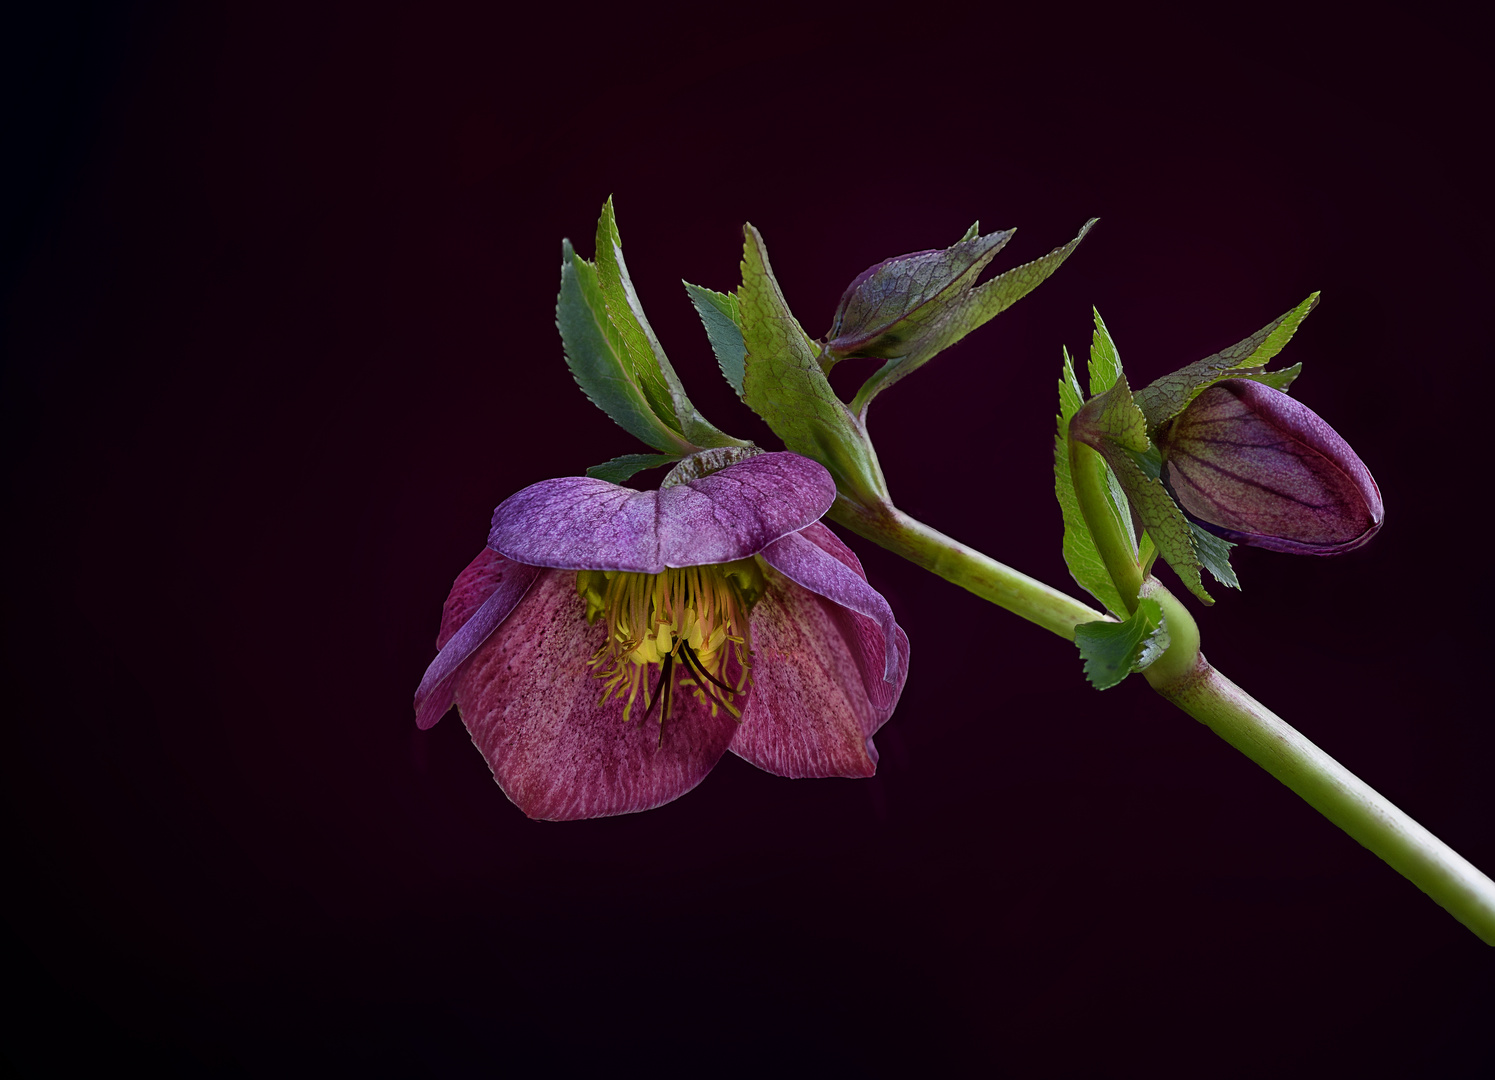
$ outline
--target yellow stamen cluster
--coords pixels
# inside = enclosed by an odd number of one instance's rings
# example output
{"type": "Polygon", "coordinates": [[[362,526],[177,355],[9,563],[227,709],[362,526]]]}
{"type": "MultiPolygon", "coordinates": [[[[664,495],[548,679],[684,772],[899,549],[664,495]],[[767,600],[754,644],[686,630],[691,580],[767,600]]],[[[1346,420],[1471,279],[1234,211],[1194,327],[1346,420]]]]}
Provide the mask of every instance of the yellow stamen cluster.
{"type": "Polygon", "coordinates": [[[589,662],[597,678],[606,680],[599,706],[614,696],[624,699],[623,720],[627,722],[643,687],[646,717],[660,705],[660,724],[673,713],[675,683],[690,689],[715,717],[719,706],[738,719],[742,713],[733,700],[742,696],[750,683],[751,642],[748,615],[764,587],[764,576],[754,557],[731,563],[670,569],[656,575],[618,571],[578,571],[577,592],[586,601],[589,624],[603,618],[611,633],[589,662]],[[734,681],[727,678],[727,660],[736,658],[738,674],[734,681]],[[659,676],[650,690],[649,666],[659,665],[659,676]]]}

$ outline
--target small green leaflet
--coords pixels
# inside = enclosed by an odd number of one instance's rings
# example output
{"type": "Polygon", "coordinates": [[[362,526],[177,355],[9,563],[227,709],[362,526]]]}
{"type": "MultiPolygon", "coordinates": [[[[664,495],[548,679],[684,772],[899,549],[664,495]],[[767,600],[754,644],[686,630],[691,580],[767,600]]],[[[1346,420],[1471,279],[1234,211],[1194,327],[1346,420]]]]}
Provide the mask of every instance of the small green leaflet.
{"type": "MultiPolygon", "coordinates": [[[[1122,367],[1117,348],[1097,310],[1093,308],[1095,327],[1092,338],[1088,375],[1091,396],[1097,396],[1109,390],[1122,375],[1122,367]]],[[[1107,477],[1111,512],[1116,516],[1136,552],[1137,544],[1131,509],[1114,471],[1107,466],[1107,477]]]]}
{"type": "Polygon", "coordinates": [[[1131,672],[1144,670],[1166,651],[1170,643],[1165,620],[1159,601],[1143,596],[1136,612],[1123,622],[1091,622],[1078,625],[1075,629],[1075,641],[1084,662],[1084,672],[1088,681],[1100,691],[1118,685],[1131,672]]]}
{"type": "Polygon", "coordinates": [[[1317,305],[1319,293],[1315,292],[1295,308],[1249,337],[1222,351],[1161,378],[1136,393],[1136,403],[1146,416],[1148,431],[1155,432],[1165,423],[1179,414],[1205,389],[1224,379],[1244,378],[1262,382],[1284,391],[1301,369],[1301,365],[1271,373],[1262,370],[1288,342],[1307,315],[1317,305]]]}
{"type": "Polygon", "coordinates": [[[1105,567],[1080,508],[1071,475],[1068,442],[1069,421],[1082,405],[1082,391],[1066,348],[1063,353],[1064,367],[1059,383],[1060,408],[1055,449],[1055,492],[1060,505],[1064,523],[1063,552],[1066,563],[1075,581],[1114,614],[1123,616],[1125,609],[1121,597],[1105,567]]]}
{"type": "Polygon", "coordinates": [[[746,349],[740,325],[739,304],[735,294],[724,294],[686,282],[682,282],[704,326],[712,349],[722,373],[740,398],[743,392],[743,380],[746,349]]]}
{"type": "Polygon", "coordinates": [[[1211,533],[1191,521],[1189,522],[1194,549],[1200,562],[1222,586],[1239,590],[1241,585],[1230,563],[1230,550],[1234,545],[1211,533]]]}
{"type": "Polygon", "coordinates": [[[1240,377],[1262,383],[1285,393],[1301,372],[1303,365],[1299,362],[1287,368],[1269,372],[1247,373],[1240,377]]]}
{"type": "Polygon", "coordinates": [[[659,467],[678,460],[678,456],[670,454],[629,454],[617,457],[601,464],[590,467],[586,470],[586,476],[607,481],[611,483],[621,484],[640,471],[659,467]]]}
{"type": "Polygon", "coordinates": [[[1095,327],[1093,332],[1088,375],[1091,396],[1099,396],[1111,388],[1123,372],[1117,349],[1097,309],[1092,308],[1095,327]]]}
{"type": "Polygon", "coordinates": [[[936,351],[948,347],[1028,294],[1057,270],[1085,237],[1099,218],[1092,218],[1086,222],[1074,239],[1056,248],[1046,255],[1006,271],[969,292],[953,318],[941,328],[941,336],[936,351]]]}

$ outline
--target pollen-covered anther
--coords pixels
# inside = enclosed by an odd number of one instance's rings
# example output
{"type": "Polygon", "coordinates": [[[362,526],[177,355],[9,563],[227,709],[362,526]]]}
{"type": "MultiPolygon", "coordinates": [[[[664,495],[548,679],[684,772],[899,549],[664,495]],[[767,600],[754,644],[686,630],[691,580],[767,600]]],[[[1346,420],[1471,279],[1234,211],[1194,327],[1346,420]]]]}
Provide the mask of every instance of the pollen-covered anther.
{"type": "Polygon", "coordinates": [[[587,570],[577,571],[576,591],[586,601],[588,623],[602,619],[611,632],[589,661],[596,677],[605,681],[599,705],[615,696],[624,700],[623,721],[628,722],[642,690],[646,720],[658,708],[660,725],[674,713],[676,686],[689,690],[716,717],[719,708],[740,720],[740,703],[751,683],[751,640],[748,615],[765,586],[762,571],[754,558],[734,562],[672,569],[656,574],[587,570]]]}

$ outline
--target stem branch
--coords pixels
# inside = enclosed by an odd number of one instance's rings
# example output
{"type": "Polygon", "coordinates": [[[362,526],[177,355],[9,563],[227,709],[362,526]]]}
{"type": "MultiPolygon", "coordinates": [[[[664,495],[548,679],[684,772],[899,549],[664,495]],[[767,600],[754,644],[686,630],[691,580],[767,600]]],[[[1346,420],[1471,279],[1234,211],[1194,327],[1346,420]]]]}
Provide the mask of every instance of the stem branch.
{"type": "MultiPolygon", "coordinates": [[[[1143,673],[1156,691],[1246,755],[1431,897],[1484,941],[1495,946],[1495,883],[1409,816],[1213,668],[1198,654],[1198,635],[1192,619],[1178,601],[1150,580],[1143,590],[1163,602],[1175,646],[1143,673]]],[[[829,516],[844,526],[948,580],[1071,641],[1077,624],[1111,618],[1076,600],[914,520],[886,502],[869,507],[838,499],[829,516]]]]}
{"type": "Polygon", "coordinates": [[[1052,587],[1011,568],[911,518],[887,503],[866,508],[839,497],[829,515],[838,523],[979,596],[1071,641],[1077,624],[1096,621],[1112,621],[1110,616],[1095,610],[1052,587]]]}
{"type": "Polygon", "coordinates": [[[1161,695],[1198,720],[1291,789],[1322,814],[1394,868],[1488,944],[1495,945],[1495,882],[1384,797],[1199,657],[1192,673],[1170,685],[1154,685],[1161,695]]]}

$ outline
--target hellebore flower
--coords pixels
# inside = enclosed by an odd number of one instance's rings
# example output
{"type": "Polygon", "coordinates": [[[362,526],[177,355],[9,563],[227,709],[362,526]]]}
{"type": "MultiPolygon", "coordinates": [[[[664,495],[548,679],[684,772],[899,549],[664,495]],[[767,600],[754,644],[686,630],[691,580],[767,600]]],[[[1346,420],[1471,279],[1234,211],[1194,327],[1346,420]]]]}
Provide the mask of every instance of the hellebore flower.
{"type": "Polygon", "coordinates": [[[699,783],[727,750],[768,771],[788,777],[871,776],[878,761],[872,735],[892,715],[906,676],[910,648],[885,599],[868,585],[857,558],[818,520],[835,500],[835,484],[822,465],[792,453],[767,453],[660,491],[637,491],[593,478],[571,477],[540,482],[510,497],[494,512],[488,547],[459,575],[445,604],[438,649],[414,699],[419,727],[433,726],[453,701],[504,793],[530,817],[564,821],[644,810],[675,799],[699,783]]]}
{"type": "Polygon", "coordinates": [[[1200,393],[1176,418],[1163,426],[1156,438],[1164,463],[1164,476],[1184,511],[1196,522],[1230,542],[1301,554],[1332,555],[1350,551],[1368,542],[1383,524],[1384,512],[1380,493],[1371,475],[1350,446],[1316,414],[1286,394],[1256,381],[1233,379],[1217,383],[1200,393]]]}

